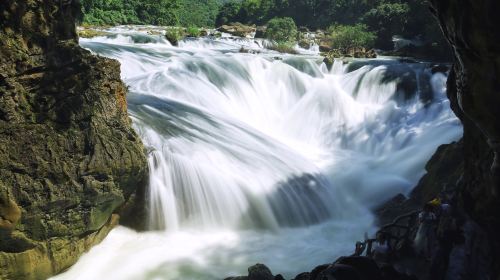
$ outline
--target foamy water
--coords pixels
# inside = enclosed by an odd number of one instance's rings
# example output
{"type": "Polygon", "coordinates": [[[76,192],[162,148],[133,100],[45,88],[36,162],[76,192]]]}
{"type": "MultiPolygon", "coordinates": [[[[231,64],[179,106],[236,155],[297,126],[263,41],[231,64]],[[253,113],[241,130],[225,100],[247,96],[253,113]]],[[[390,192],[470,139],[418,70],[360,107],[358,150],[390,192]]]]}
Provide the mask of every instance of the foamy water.
{"type": "Polygon", "coordinates": [[[460,123],[452,113],[445,95],[445,73],[432,74],[427,63],[406,64],[390,60],[357,61],[347,65],[338,62],[328,71],[321,58],[306,52],[302,55],[283,55],[264,49],[262,43],[251,39],[188,39],[173,47],[159,36],[118,27],[112,36],[81,40],[81,45],[98,54],[118,59],[122,65],[122,78],[131,89],[128,98],[130,115],[145,145],[149,147],[150,184],[148,188],[149,232],[139,233],[119,227],[68,271],[53,279],[221,279],[233,275],[245,275],[247,267],[258,262],[267,264],[275,272],[290,278],[319,264],[333,261],[340,255],[352,253],[355,241],[363,238],[364,233],[373,231],[373,219],[369,209],[399,193],[408,194],[424,173],[424,166],[439,145],[459,139],[463,133],[460,123]],[[239,53],[241,46],[258,50],[260,55],[239,53]]]}

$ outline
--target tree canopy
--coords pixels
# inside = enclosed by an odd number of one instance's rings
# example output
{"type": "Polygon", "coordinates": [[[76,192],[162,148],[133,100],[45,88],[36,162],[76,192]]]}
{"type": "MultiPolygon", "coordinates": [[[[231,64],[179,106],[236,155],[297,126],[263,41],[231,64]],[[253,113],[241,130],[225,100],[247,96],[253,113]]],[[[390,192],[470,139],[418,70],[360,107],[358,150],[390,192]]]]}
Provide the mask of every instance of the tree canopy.
{"type": "MultiPolygon", "coordinates": [[[[314,29],[326,29],[331,26],[356,26],[360,24],[364,25],[368,31],[376,34],[375,47],[385,49],[392,49],[392,36],[399,35],[408,38],[419,37],[423,42],[445,44],[444,40],[436,21],[432,18],[425,0],[81,0],[83,5],[84,23],[95,25],[140,24],[207,27],[219,26],[223,24],[239,22],[245,24],[255,24],[264,25],[274,18],[291,18],[299,26],[314,29]]],[[[360,31],[360,28],[348,30],[360,31]]]]}

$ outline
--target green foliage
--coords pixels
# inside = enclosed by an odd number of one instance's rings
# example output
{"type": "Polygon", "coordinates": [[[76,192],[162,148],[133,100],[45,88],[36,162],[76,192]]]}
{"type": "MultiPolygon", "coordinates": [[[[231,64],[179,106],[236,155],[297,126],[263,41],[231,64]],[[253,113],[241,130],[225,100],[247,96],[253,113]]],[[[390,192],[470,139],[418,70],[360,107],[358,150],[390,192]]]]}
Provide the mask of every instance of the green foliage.
{"type": "Polygon", "coordinates": [[[230,22],[242,22],[238,20],[237,20],[241,7],[241,3],[238,1],[232,1],[225,3],[220,9],[216,19],[216,25],[218,26],[229,23],[230,22]]]}
{"type": "Polygon", "coordinates": [[[167,28],[165,36],[170,43],[175,46],[177,46],[179,41],[183,40],[185,37],[186,36],[183,28],[177,27],[167,28]]]}
{"type": "Polygon", "coordinates": [[[295,49],[293,44],[288,42],[277,42],[279,43],[275,43],[269,46],[268,49],[274,50],[279,52],[282,53],[298,54],[298,53],[295,49]]]}
{"type": "Polygon", "coordinates": [[[82,6],[82,10],[84,14],[83,23],[93,25],[141,24],[162,25],[174,26],[180,24],[184,26],[214,26],[216,17],[218,13],[220,5],[220,0],[81,0],[82,6]]]}
{"type": "Polygon", "coordinates": [[[373,47],[376,37],[374,33],[367,31],[367,26],[360,24],[352,26],[344,25],[339,25],[331,26],[328,30],[328,38],[331,43],[331,47],[334,49],[339,49],[346,53],[349,49],[357,48],[364,48],[368,49],[373,47]]]}
{"type": "Polygon", "coordinates": [[[221,6],[220,0],[182,0],[179,11],[178,10],[179,24],[182,26],[211,27],[215,26],[215,22],[221,6]]]}
{"type": "Polygon", "coordinates": [[[142,22],[146,24],[161,25],[176,25],[180,22],[177,16],[177,12],[179,8],[179,0],[148,0],[146,1],[140,1],[139,5],[136,7],[136,11],[139,18],[142,22]]]}
{"type": "Polygon", "coordinates": [[[275,18],[269,21],[267,25],[267,29],[265,35],[265,37],[278,43],[288,43],[295,42],[297,37],[297,28],[295,23],[293,19],[288,17],[283,18],[275,18]]]}
{"type": "Polygon", "coordinates": [[[224,4],[220,10],[216,20],[217,25],[235,22],[262,24],[275,17],[292,17],[298,26],[305,26],[313,29],[318,28],[325,28],[333,24],[346,25],[354,25],[362,23],[366,25],[368,30],[375,32],[378,38],[375,43],[376,48],[392,49],[392,36],[399,35],[409,38],[419,36],[425,41],[445,45],[440,29],[430,13],[426,0],[302,0],[233,0],[224,4]]]}
{"type": "Polygon", "coordinates": [[[407,33],[408,23],[408,19],[410,16],[410,8],[408,4],[394,3],[384,3],[372,9],[365,14],[363,21],[369,26],[371,30],[375,31],[377,35],[377,46],[386,49],[392,48],[392,37],[397,34],[402,35],[407,33]]]}
{"type": "Polygon", "coordinates": [[[81,0],[83,13],[83,23],[91,25],[146,24],[160,25],[210,27],[237,22],[262,25],[277,17],[281,18],[286,17],[292,18],[298,26],[303,26],[313,29],[320,28],[324,29],[332,25],[350,25],[365,24],[368,31],[376,33],[375,48],[392,49],[392,36],[400,35],[406,38],[420,37],[425,43],[445,46],[446,43],[440,29],[430,13],[428,7],[427,0],[278,0],[81,0]]]}
{"type": "Polygon", "coordinates": [[[187,36],[188,35],[190,37],[199,37],[201,33],[200,29],[199,28],[194,26],[191,26],[186,29],[187,36]]]}

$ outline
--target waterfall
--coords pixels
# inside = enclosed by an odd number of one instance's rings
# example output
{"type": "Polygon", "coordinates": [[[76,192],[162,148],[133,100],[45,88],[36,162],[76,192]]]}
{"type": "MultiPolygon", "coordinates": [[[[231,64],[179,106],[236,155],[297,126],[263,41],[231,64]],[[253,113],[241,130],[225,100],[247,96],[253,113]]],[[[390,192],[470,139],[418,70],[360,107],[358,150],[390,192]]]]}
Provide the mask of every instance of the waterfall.
{"type": "Polygon", "coordinates": [[[175,48],[160,37],[132,27],[111,29],[109,36],[81,40],[81,45],[97,54],[117,59],[121,62],[122,78],[129,87],[129,112],[135,127],[149,151],[150,183],[148,188],[149,232],[140,234],[124,228],[117,228],[98,246],[85,256],[71,270],[55,279],[221,279],[232,274],[244,274],[245,267],[261,261],[289,277],[352,251],[354,242],[373,229],[372,208],[399,193],[408,194],[424,173],[424,166],[439,145],[459,139],[463,130],[450,109],[446,95],[446,73],[432,73],[430,63],[405,63],[390,59],[356,60],[347,64],[337,60],[329,70],[320,57],[311,52],[298,55],[285,55],[264,49],[263,43],[251,39],[211,38],[186,39],[175,48]],[[241,47],[258,50],[259,54],[239,53],[241,47]]]}

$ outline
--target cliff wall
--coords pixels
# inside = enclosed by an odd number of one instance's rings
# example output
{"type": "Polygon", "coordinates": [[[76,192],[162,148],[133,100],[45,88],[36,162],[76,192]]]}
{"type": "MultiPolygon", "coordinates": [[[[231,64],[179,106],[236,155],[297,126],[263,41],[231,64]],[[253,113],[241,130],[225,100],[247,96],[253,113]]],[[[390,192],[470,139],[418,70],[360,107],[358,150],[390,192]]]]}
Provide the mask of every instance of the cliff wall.
{"type": "Polygon", "coordinates": [[[120,210],[134,194],[138,188],[144,186],[147,176],[147,165],[141,141],[132,129],[127,113],[126,88],[120,79],[119,62],[95,56],[79,47],[74,22],[80,11],[79,2],[68,0],[1,0],[0,5],[0,279],[44,279],[71,266],[83,252],[102,240],[117,222],[120,210]]]}

